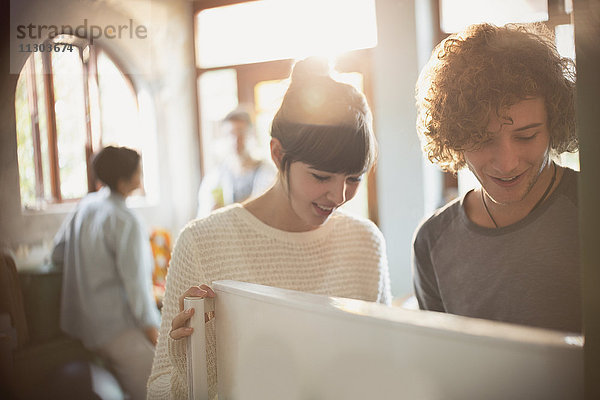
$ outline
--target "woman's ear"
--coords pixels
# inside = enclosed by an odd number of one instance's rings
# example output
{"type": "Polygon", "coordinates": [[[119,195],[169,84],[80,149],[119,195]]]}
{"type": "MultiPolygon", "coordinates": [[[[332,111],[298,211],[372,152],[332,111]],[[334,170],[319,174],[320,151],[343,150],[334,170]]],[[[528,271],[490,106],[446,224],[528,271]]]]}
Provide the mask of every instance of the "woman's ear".
{"type": "Polygon", "coordinates": [[[281,170],[281,165],[284,153],[282,146],[279,140],[275,138],[271,138],[270,145],[271,157],[273,161],[278,169],[279,170],[281,170]]]}
{"type": "Polygon", "coordinates": [[[116,189],[117,193],[121,194],[123,197],[127,197],[128,191],[128,189],[127,180],[123,179],[124,178],[119,178],[116,184],[116,189]]]}

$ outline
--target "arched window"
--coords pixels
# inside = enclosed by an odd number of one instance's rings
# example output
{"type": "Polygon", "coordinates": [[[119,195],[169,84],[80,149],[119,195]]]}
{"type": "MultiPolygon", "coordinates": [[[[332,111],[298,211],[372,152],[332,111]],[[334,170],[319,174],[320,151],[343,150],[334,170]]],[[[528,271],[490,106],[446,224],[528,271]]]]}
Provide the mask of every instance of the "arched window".
{"type": "Polygon", "coordinates": [[[107,145],[127,146],[144,153],[138,97],[131,82],[109,55],[97,45],[91,45],[76,37],[62,35],[53,41],[46,41],[28,58],[18,78],[15,100],[17,141],[21,204],[24,209],[44,209],[47,205],[74,201],[97,188],[90,165],[92,154],[107,145]],[[53,51],[45,51],[51,46],[53,51]]]}

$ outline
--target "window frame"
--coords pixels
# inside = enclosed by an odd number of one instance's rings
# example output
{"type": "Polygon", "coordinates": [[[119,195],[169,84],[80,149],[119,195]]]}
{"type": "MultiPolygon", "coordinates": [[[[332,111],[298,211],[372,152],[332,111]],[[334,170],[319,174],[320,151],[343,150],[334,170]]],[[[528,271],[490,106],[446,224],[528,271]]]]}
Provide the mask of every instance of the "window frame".
{"type": "MultiPolygon", "coordinates": [[[[55,103],[54,83],[51,52],[41,52],[42,76],[36,75],[35,66],[36,60],[33,53],[26,61],[22,69],[25,73],[26,85],[28,93],[28,103],[34,154],[33,158],[35,174],[35,195],[37,201],[46,202],[50,208],[65,204],[74,204],[82,198],[64,198],[61,189],[56,114],[54,108],[49,106],[55,103]],[[43,101],[45,105],[46,126],[48,146],[48,165],[44,165],[42,154],[38,101],[43,101]],[[43,172],[43,168],[49,168],[50,198],[46,197],[45,192],[43,172]],[[38,93],[38,78],[43,80],[44,93],[38,93]]],[[[70,35],[60,35],[53,39],[47,39],[43,42],[46,47],[57,44],[64,45],[71,45],[78,54],[82,67],[83,91],[85,119],[85,142],[84,147],[86,168],[87,186],[87,193],[97,191],[99,187],[98,182],[93,171],[92,162],[93,155],[103,147],[102,142],[103,132],[101,119],[102,109],[99,98],[92,99],[90,95],[90,85],[94,85],[96,93],[100,93],[97,65],[97,57],[101,53],[108,57],[125,81],[131,91],[137,107],[139,108],[137,93],[129,75],[124,72],[111,53],[106,49],[90,44],[88,40],[70,35]],[[92,118],[91,113],[92,101],[99,112],[99,118],[98,131],[95,137],[92,131],[92,118]]],[[[29,211],[42,211],[37,207],[32,207],[21,202],[21,209],[29,211]]]]}

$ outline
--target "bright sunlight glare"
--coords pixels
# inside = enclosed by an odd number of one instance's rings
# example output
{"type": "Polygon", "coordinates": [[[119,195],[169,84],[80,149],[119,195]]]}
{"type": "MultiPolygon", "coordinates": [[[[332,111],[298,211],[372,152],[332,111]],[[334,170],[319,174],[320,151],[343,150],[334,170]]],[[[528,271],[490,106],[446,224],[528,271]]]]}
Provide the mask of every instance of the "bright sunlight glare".
{"type": "Polygon", "coordinates": [[[377,32],[374,0],[264,0],[204,10],[196,16],[196,50],[198,67],[203,68],[242,64],[282,59],[297,59],[315,55],[331,58],[348,51],[374,47],[377,43],[377,32]]]}

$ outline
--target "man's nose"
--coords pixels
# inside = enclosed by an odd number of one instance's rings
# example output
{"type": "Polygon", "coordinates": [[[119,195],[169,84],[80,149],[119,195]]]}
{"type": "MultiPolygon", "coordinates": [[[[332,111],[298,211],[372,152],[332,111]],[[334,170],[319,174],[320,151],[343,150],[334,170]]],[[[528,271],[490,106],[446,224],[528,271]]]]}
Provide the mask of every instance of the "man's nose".
{"type": "Polygon", "coordinates": [[[509,140],[502,140],[498,142],[493,150],[493,165],[496,170],[505,177],[507,177],[506,175],[516,171],[519,164],[519,159],[518,152],[513,143],[509,140]]]}

